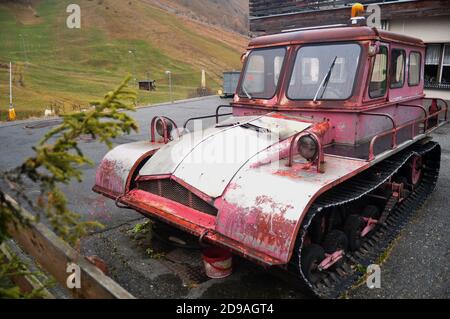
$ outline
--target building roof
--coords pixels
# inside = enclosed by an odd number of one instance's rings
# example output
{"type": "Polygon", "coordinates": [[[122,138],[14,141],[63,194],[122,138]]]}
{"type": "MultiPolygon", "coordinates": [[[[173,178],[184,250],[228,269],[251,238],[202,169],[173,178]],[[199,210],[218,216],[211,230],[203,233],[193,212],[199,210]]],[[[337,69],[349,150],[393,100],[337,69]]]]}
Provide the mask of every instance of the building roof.
{"type": "Polygon", "coordinates": [[[344,27],[338,27],[315,29],[296,31],[283,32],[283,33],[262,36],[252,39],[249,44],[250,49],[261,47],[266,47],[283,45],[307,43],[336,42],[341,41],[381,40],[389,42],[394,42],[416,46],[425,46],[422,40],[412,37],[400,34],[379,30],[370,27],[362,26],[346,26],[344,27]]]}
{"type": "MultiPolygon", "coordinates": [[[[321,23],[332,24],[346,23],[350,17],[350,6],[357,1],[343,0],[250,0],[250,31],[257,33],[273,34],[285,29],[316,26],[321,23]]],[[[441,16],[450,16],[450,6],[448,0],[367,0],[362,2],[365,4],[374,3],[380,5],[382,20],[415,19],[420,19],[441,16]]],[[[365,14],[370,15],[370,11],[365,14]]]]}
{"type": "Polygon", "coordinates": [[[395,2],[402,2],[419,1],[417,0],[361,0],[357,1],[353,0],[319,0],[321,1],[313,0],[279,0],[275,1],[259,0],[249,0],[250,17],[253,18],[262,17],[272,15],[279,15],[303,12],[310,12],[324,10],[329,10],[345,8],[350,8],[356,1],[364,5],[373,4],[377,4],[382,5],[395,2]]]}

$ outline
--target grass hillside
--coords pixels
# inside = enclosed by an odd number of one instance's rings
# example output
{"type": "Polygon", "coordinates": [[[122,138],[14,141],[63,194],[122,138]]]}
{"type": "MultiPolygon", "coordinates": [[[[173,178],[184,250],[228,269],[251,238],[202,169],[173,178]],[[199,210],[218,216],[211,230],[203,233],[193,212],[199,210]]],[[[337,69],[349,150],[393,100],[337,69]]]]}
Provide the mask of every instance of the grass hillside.
{"type": "Polygon", "coordinates": [[[66,6],[74,1],[54,0],[0,1],[0,118],[4,121],[8,105],[8,73],[7,64],[12,60],[14,64],[14,103],[18,117],[42,116],[45,108],[52,104],[64,105],[66,111],[87,106],[89,101],[115,86],[127,73],[136,74],[138,79],[146,79],[148,74],[157,81],[157,90],[153,92],[140,91],[139,104],[157,103],[169,100],[168,81],[164,71],[171,70],[174,87],[174,99],[180,99],[192,96],[200,84],[201,68],[207,71],[207,85],[214,91],[220,87],[222,70],[240,69],[239,57],[248,41],[243,35],[212,26],[208,26],[155,5],[151,0],[78,0],[81,10],[81,29],[67,29],[66,24],[66,6]]]}
{"type": "Polygon", "coordinates": [[[145,0],[166,9],[179,15],[188,17],[194,20],[203,22],[209,25],[213,25],[227,28],[244,34],[248,34],[249,30],[248,26],[249,0],[145,0]]]}

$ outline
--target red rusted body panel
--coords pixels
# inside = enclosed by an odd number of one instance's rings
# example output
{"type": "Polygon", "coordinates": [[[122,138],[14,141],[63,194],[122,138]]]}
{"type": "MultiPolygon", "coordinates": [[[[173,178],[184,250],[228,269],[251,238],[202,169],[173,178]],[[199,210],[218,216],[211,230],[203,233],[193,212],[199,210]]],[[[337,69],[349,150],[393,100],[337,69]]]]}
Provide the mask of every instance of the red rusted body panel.
{"type": "Polygon", "coordinates": [[[122,195],[128,191],[131,183],[132,174],[141,163],[155,153],[162,145],[158,143],[150,143],[146,141],[139,142],[121,145],[110,152],[105,156],[96,172],[95,184],[97,188],[107,190],[109,194],[115,197],[122,195]]]}
{"type": "Polygon", "coordinates": [[[369,27],[352,27],[348,27],[321,29],[314,29],[306,31],[292,32],[287,32],[278,34],[262,36],[251,40],[248,47],[250,49],[274,46],[313,43],[325,43],[330,42],[353,41],[380,40],[419,47],[425,47],[424,42],[419,39],[405,35],[388,32],[369,27]]]}
{"type": "Polygon", "coordinates": [[[216,225],[216,221],[214,217],[169,200],[151,194],[140,190],[135,190],[128,193],[127,195],[120,198],[120,202],[123,203],[147,216],[154,217],[196,236],[200,237],[205,241],[230,249],[244,257],[251,259],[263,265],[278,265],[283,264],[283,262],[267,255],[250,249],[243,243],[231,239],[215,231],[216,225]]]}

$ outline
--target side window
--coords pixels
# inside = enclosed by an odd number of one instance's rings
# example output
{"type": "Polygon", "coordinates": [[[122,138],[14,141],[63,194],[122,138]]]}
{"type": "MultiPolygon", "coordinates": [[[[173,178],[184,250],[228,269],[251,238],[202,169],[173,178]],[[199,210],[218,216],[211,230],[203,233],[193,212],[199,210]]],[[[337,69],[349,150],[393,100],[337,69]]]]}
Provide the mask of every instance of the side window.
{"type": "Polygon", "coordinates": [[[408,77],[408,85],[411,86],[415,86],[419,84],[420,83],[421,67],[421,54],[418,52],[411,52],[409,56],[408,77]]]}
{"type": "Polygon", "coordinates": [[[369,85],[369,96],[372,98],[376,98],[384,96],[386,92],[387,86],[387,71],[388,51],[386,47],[382,46],[380,48],[380,52],[375,56],[373,66],[370,84],[369,85]]]}
{"type": "Polygon", "coordinates": [[[390,82],[390,87],[394,89],[395,88],[399,88],[403,87],[404,83],[405,69],[405,64],[406,54],[404,50],[398,49],[393,49],[391,52],[391,59],[390,82]]]}

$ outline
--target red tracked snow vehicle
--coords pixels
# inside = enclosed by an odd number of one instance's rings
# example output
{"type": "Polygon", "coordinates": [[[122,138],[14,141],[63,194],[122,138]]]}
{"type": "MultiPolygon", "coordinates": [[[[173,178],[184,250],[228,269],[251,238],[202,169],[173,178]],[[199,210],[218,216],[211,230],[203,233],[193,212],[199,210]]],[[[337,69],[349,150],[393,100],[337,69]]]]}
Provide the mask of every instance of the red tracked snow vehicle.
{"type": "Polygon", "coordinates": [[[231,105],[217,107],[215,126],[190,133],[177,128],[176,123],[166,117],[156,117],[151,122],[150,140],[118,146],[106,155],[97,172],[95,191],[143,214],[199,237],[201,241],[222,247],[265,266],[280,266],[292,271],[319,297],[336,297],[360,275],[358,265],[370,265],[392,240],[407,219],[425,200],[435,187],[440,167],[440,146],[429,138],[431,132],[447,122],[448,106],[444,100],[426,98],[423,92],[425,46],[421,40],[368,27],[358,19],[347,25],[293,31],[252,39],[243,58],[244,66],[237,92],[231,105]],[[232,115],[219,123],[219,109],[232,107],[232,115]]]}

